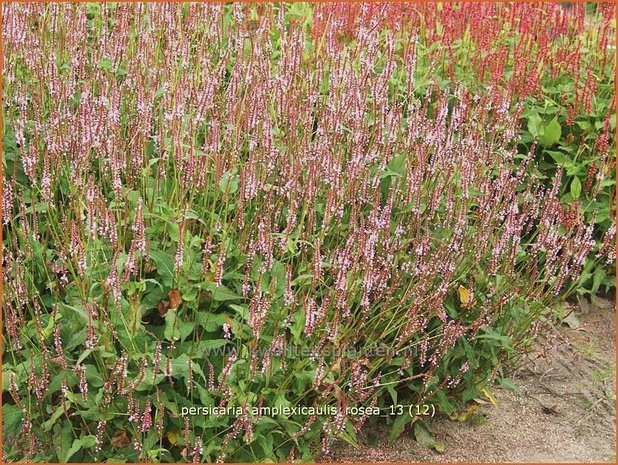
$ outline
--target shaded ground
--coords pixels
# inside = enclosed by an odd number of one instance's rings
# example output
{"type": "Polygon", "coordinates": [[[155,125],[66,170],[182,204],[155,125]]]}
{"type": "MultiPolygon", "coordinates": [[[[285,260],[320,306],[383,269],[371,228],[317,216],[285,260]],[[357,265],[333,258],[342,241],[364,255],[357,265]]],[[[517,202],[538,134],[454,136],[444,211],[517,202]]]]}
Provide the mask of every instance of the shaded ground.
{"type": "Polygon", "coordinates": [[[593,297],[592,303],[583,300],[575,310],[578,320],[567,319],[571,326],[564,324],[546,342],[557,341],[559,346],[547,352],[547,357],[542,357],[542,352],[532,355],[527,363],[513,374],[512,378],[522,391],[520,395],[497,387],[492,391],[498,402],[498,409],[491,404],[479,405],[477,413],[464,423],[441,417],[430,419],[427,424],[433,436],[446,446],[443,454],[422,447],[414,439],[409,428],[392,444],[388,442],[389,426],[375,428],[358,435],[362,445],[358,450],[346,444],[338,444],[330,460],[337,462],[598,462],[616,462],[615,436],[615,305],[613,301],[593,297]]]}

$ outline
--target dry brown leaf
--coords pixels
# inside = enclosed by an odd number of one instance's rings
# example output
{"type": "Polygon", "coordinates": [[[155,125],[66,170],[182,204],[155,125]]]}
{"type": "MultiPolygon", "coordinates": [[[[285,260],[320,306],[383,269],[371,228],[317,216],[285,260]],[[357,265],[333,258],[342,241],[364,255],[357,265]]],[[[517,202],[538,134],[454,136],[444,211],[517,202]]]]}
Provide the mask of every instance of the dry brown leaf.
{"type": "Polygon", "coordinates": [[[448,417],[452,420],[457,420],[455,421],[465,422],[469,420],[471,416],[475,414],[479,410],[479,406],[475,404],[471,404],[466,408],[462,411],[456,412],[448,417]]]}
{"type": "Polygon", "coordinates": [[[114,434],[111,439],[111,444],[116,448],[122,448],[127,446],[130,444],[130,440],[127,435],[127,433],[125,430],[119,429],[114,434]]]}
{"type": "Polygon", "coordinates": [[[150,262],[151,261],[146,261],[146,262],[144,265],[144,270],[146,273],[150,273],[157,270],[156,265],[150,262]]]}
{"type": "Polygon", "coordinates": [[[170,307],[170,302],[165,300],[160,302],[157,306],[157,308],[159,316],[164,317],[170,307]]]}
{"type": "Polygon", "coordinates": [[[173,309],[177,309],[180,304],[182,300],[181,297],[180,293],[175,289],[171,289],[168,294],[168,296],[170,300],[170,308],[173,309]]]}

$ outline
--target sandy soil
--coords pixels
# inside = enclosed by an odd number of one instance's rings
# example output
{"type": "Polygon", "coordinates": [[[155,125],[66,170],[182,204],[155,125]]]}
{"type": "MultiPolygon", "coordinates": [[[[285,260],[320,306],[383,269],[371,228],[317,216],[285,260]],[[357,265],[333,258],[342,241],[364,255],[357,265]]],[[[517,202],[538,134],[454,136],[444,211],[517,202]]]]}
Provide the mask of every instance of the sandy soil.
{"type": "Polygon", "coordinates": [[[572,327],[564,323],[550,338],[558,340],[561,344],[542,357],[542,352],[532,354],[524,365],[511,376],[522,393],[496,387],[492,391],[497,400],[497,408],[490,403],[479,405],[476,413],[466,422],[453,421],[444,416],[431,419],[426,423],[434,438],[445,444],[445,451],[441,454],[421,446],[415,441],[409,428],[393,444],[388,441],[389,426],[371,428],[359,435],[360,447],[355,448],[347,444],[338,444],[330,458],[334,462],[593,462],[616,462],[615,440],[616,436],[615,421],[616,404],[615,387],[615,305],[613,301],[594,297],[592,303],[583,300],[575,309],[578,321],[570,321],[572,327]]]}

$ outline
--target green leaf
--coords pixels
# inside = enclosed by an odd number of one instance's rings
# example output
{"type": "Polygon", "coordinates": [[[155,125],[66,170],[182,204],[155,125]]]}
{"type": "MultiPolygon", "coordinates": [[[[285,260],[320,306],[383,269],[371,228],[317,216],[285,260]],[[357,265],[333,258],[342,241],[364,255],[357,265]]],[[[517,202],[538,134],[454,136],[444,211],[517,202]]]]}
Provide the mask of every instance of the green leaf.
{"type": "Polygon", "coordinates": [[[405,429],[406,424],[412,421],[412,417],[406,414],[401,414],[403,415],[398,415],[394,421],[389,435],[389,440],[393,441],[401,435],[405,429]]]}
{"type": "Polygon", "coordinates": [[[294,321],[290,328],[291,334],[292,332],[294,342],[299,342],[301,339],[301,334],[303,331],[305,324],[305,315],[301,312],[296,312],[293,317],[294,321]]]}
{"type": "Polygon", "coordinates": [[[387,167],[384,171],[381,177],[383,178],[387,176],[397,177],[405,175],[406,171],[406,154],[401,154],[390,161],[387,165],[387,167]]]}
{"type": "Polygon", "coordinates": [[[494,340],[502,343],[503,348],[512,349],[512,341],[510,337],[506,335],[502,335],[496,332],[491,331],[487,331],[485,334],[477,335],[476,339],[485,339],[494,340]]]}
{"type": "MultiPolygon", "coordinates": [[[[173,376],[176,378],[182,378],[188,381],[189,375],[189,361],[190,357],[185,353],[184,353],[177,357],[178,358],[171,359],[170,364],[171,364],[173,376]]],[[[200,375],[205,382],[207,380],[203,371],[197,362],[193,361],[191,364],[192,372],[200,375]]]]}
{"type": "Polygon", "coordinates": [[[157,281],[150,279],[149,282],[155,282],[159,287],[152,288],[149,292],[145,293],[142,298],[141,305],[146,309],[155,308],[163,300],[167,297],[168,291],[169,289],[162,287],[157,281]]]}
{"type": "Polygon", "coordinates": [[[235,300],[241,300],[244,298],[237,294],[225,286],[221,285],[215,287],[213,294],[213,299],[220,302],[224,301],[235,300]]]}
{"type": "Polygon", "coordinates": [[[86,365],[86,372],[87,380],[90,385],[94,387],[99,387],[103,386],[104,382],[98,369],[93,365],[86,365]]]}
{"type": "Polygon", "coordinates": [[[582,189],[582,185],[579,179],[580,178],[574,177],[571,183],[570,191],[572,196],[574,199],[578,199],[580,197],[582,189]]]}
{"type": "Polygon", "coordinates": [[[181,341],[183,341],[192,333],[195,328],[195,323],[190,321],[184,321],[179,318],[177,318],[177,326],[181,341]]]}
{"type": "Polygon", "coordinates": [[[219,330],[223,324],[227,321],[227,317],[225,313],[211,313],[203,310],[199,310],[195,316],[195,322],[209,332],[213,332],[219,330]]]}
{"type": "Polygon", "coordinates": [[[46,432],[50,431],[53,426],[56,422],[62,415],[65,411],[65,407],[62,405],[60,405],[48,420],[41,424],[41,426],[42,430],[46,432]]]}
{"type": "Polygon", "coordinates": [[[223,174],[219,183],[219,188],[222,192],[226,192],[230,194],[234,194],[238,189],[239,184],[238,175],[235,174],[229,171],[228,171],[223,174]]]}
{"type": "Polygon", "coordinates": [[[171,256],[159,250],[154,250],[150,252],[149,256],[155,261],[159,275],[165,278],[169,279],[173,278],[174,262],[171,256]]]}
{"type": "Polygon", "coordinates": [[[605,277],[606,277],[606,271],[602,268],[598,268],[595,272],[593,276],[593,283],[591,291],[593,294],[597,292],[600,286],[603,282],[605,277]]]}
{"type": "Polygon", "coordinates": [[[165,91],[165,83],[163,83],[160,88],[156,91],[154,95],[154,99],[160,98],[160,97],[164,95],[165,91]]]}
{"type": "Polygon", "coordinates": [[[544,146],[549,147],[553,145],[560,140],[562,134],[560,125],[557,120],[557,117],[554,117],[548,125],[544,127],[541,134],[539,134],[539,142],[544,146]]]}
{"type": "Polygon", "coordinates": [[[54,432],[54,448],[56,452],[56,459],[59,463],[65,455],[66,451],[70,450],[74,436],[71,424],[67,419],[62,422],[62,426],[60,432],[56,430],[54,432]]]}
{"type": "Polygon", "coordinates": [[[563,166],[567,160],[567,156],[562,152],[558,151],[554,151],[546,150],[545,153],[549,154],[555,162],[557,164],[563,166]]]}
{"type": "Polygon", "coordinates": [[[68,462],[71,457],[77,452],[82,449],[91,447],[95,445],[96,439],[95,435],[90,435],[77,439],[75,439],[71,447],[68,451],[63,461],[64,463],[68,462]]]}
{"type": "Polygon", "coordinates": [[[266,458],[272,456],[273,452],[273,447],[274,443],[272,434],[261,434],[257,436],[255,441],[262,450],[262,457],[264,457],[263,462],[268,461],[273,461],[266,458]]]}
{"type": "Polygon", "coordinates": [[[229,307],[234,310],[240,316],[245,320],[248,320],[249,316],[248,306],[247,305],[243,305],[229,304],[229,307]]]}
{"type": "Polygon", "coordinates": [[[444,452],[445,448],[444,444],[438,441],[433,437],[431,435],[424,423],[420,421],[416,421],[414,425],[414,433],[416,441],[421,445],[427,448],[436,450],[436,451],[441,453],[444,452]]]}
{"type": "Polygon", "coordinates": [[[76,364],[76,366],[81,364],[93,351],[93,349],[86,349],[80,356],[77,361],[76,364]]]}
{"type": "Polygon", "coordinates": [[[99,67],[105,71],[111,71],[113,68],[113,61],[108,58],[102,58],[97,64],[99,67]]]}
{"type": "Polygon", "coordinates": [[[198,349],[204,356],[209,357],[214,356],[211,353],[213,350],[215,355],[221,355],[221,351],[217,350],[217,351],[214,350],[226,345],[229,341],[225,339],[212,339],[208,340],[202,341],[198,344],[198,349]]]}
{"type": "Polygon", "coordinates": [[[534,136],[539,136],[542,126],[542,119],[536,111],[529,116],[528,121],[527,127],[529,132],[534,136]]]}
{"type": "MultiPolygon", "coordinates": [[[[10,388],[9,383],[10,375],[8,370],[7,372],[6,364],[3,368],[2,373],[2,391],[5,392],[9,390],[10,388]]],[[[3,345],[3,349],[4,351],[4,347],[3,345]]]]}
{"type": "Polygon", "coordinates": [[[397,399],[398,397],[397,392],[394,388],[392,384],[388,384],[390,385],[387,385],[387,390],[389,393],[393,402],[393,405],[397,405],[397,399]]]}
{"type": "Polygon", "coordinates": [[[21,428],[23,419],[23,413],[21,409],[15,405],[3,403],[2,408],[2,428],[4,437],[9,437],[16,436],[19,432],[21,428]]]}
{"type": "Polygon", "coordinates": [[[165,316],[165,325],[164,336],[167,340],[172,341],[178,340],[180,337],[180,331],[177,324],[177,314],[176,310],[169,308],[165,316]]]}

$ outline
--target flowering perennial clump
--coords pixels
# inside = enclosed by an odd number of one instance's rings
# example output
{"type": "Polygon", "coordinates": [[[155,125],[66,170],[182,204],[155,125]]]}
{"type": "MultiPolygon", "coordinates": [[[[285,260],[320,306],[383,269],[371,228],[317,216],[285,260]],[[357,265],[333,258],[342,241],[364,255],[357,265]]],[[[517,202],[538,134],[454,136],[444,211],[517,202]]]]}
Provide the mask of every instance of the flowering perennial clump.
{"type": "Polygon", "coordinates": [[[38,4],[3,4],[4,69],[3,290],[5,398],[3,413],[6,460],[242,461],[307,459],[329,452],[336,437],[352,438],[370,418],[371,407],[386,410],[392,403],[432,403],[448,414],[494,380],[503,380],[508,362],[526,349],[551,315],[552,305],[576,291],[593,293],[613,280],[615,143],[614,53],[607,50],[614,33],[613,9],[599,4],[594,14],[579,6],[468,4],[257,5],[201,3],[38,4]],[[238,416],[185,416],[182,410],[196,405],[239,408],[238,416]],[[260,413],[263,406],[306,407],[310,413],[269,417],[260,413]],[[367,407],[360,416],[350,414],[350,407],[367,407]]]}

